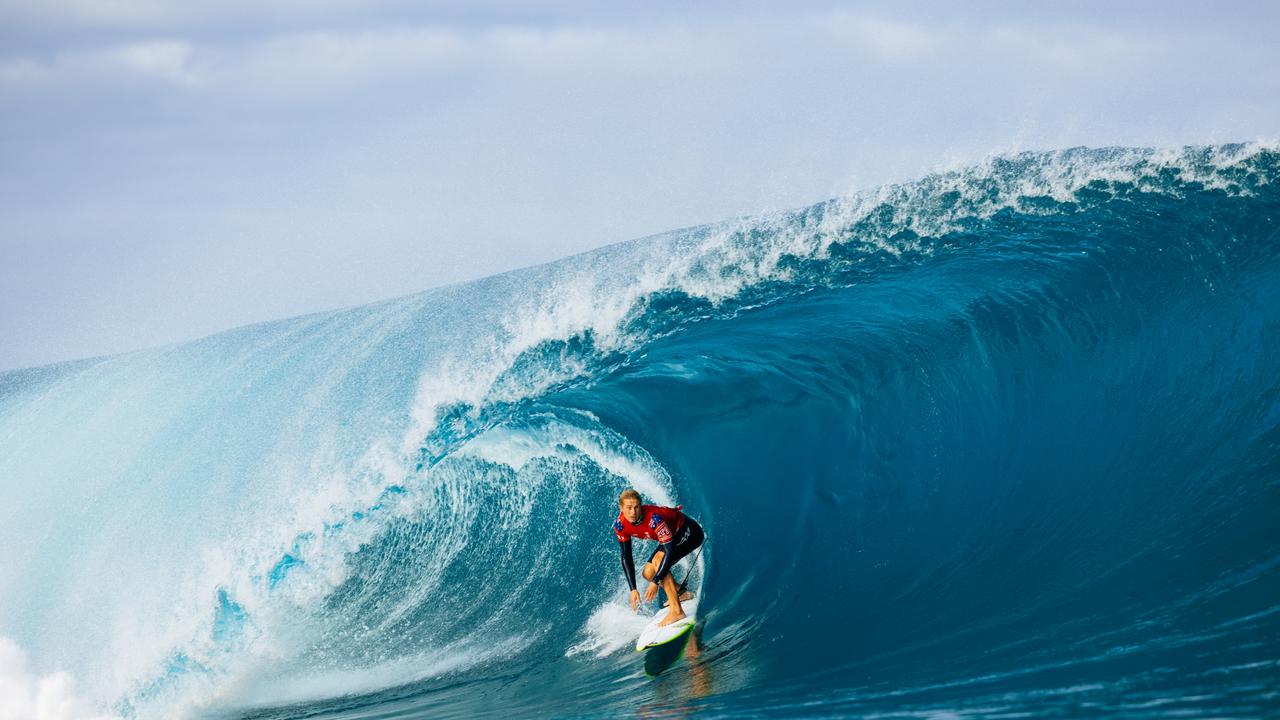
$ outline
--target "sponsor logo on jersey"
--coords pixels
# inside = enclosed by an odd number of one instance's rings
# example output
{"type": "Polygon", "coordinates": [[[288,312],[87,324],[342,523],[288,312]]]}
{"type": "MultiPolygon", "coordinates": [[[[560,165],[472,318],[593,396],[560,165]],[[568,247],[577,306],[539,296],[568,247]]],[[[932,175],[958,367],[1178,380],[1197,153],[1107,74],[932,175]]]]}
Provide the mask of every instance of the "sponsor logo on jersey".
{"type": "Polygon", "coordinates": [[[670,528],[658,514],[654,513],[651,517],[650,523],[652,527],[656,532],[658,542],[663,543],[671,542],[672,537],[672,533],[670,528]]]}

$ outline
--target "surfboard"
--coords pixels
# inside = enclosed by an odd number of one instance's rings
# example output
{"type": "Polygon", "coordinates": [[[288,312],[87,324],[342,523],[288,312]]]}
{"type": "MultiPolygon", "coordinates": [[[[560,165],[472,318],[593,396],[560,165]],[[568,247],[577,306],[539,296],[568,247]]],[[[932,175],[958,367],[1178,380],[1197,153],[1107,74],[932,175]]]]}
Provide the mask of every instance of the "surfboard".
{"type": "Polygon", "coordinates": [[[653,648],[680,640],[686,636],[693,628],[696,622],[696,617],[698,606],[697,596],[680,604],[686,614],[685,618],[665,626],[660,625],[661,621],[667,616],[668,609],[664,607],[659,609],[637,638],[636,645],[636,650],[641,651],[653,648]]]}

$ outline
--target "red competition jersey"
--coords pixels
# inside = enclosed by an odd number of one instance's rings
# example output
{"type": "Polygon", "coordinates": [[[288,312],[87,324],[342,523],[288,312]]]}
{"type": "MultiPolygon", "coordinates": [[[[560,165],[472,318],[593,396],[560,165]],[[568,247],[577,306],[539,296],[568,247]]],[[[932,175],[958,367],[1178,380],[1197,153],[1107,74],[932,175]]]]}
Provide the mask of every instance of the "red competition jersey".
{"type": "Polygon", "coordinates": [[[613,526],[618,542],[625,542],[633,537],[654,540],[660,543],[669,543],[684,524],[684,516],[679,505],[674,508],[651,505],[642,505],[641,519],[639,524],[632,525],[620,512],[613,526]]]}

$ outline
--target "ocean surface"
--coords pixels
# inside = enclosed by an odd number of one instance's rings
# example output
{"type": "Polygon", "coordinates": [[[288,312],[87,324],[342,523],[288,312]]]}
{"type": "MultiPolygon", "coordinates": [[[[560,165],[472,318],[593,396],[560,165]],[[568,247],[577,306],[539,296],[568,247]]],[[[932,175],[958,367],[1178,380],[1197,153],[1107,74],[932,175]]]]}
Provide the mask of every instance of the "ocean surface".
{"type": "Polygon", "coordinates": [[[1016,154],[792,211],[669,232],[534,267],[373,305],[240,328],[181,345],[0,374],[0,689],[14,718],[45,701],[45,717],[268,719],[547,717],[1280,717],[1280,147],[1249,143],[1164,150],[1116,148],[1016,154]],[[611,524],[625,486],[660,504],[681,503],[709,535],[690,579],[704,610],[697,650],[658,677],[648,677],[631,645],[645,618],[630,614],[611,524]]]}

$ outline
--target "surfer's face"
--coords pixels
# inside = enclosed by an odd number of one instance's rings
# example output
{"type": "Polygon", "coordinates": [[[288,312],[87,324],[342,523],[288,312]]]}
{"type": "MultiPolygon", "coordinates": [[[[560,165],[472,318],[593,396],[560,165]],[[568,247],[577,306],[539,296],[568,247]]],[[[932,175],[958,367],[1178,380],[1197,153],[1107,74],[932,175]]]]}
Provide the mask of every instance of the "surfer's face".
{"type": "Polygon", "coordinates": [[[641,516],[641,502],[630,498],[626,498],[620,504],[621,512],[624,518],[632,524],[636,524],[640,522],[641,516]]]}

